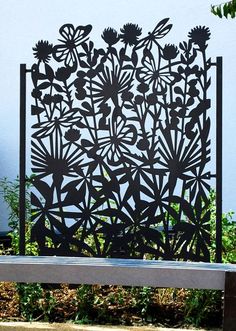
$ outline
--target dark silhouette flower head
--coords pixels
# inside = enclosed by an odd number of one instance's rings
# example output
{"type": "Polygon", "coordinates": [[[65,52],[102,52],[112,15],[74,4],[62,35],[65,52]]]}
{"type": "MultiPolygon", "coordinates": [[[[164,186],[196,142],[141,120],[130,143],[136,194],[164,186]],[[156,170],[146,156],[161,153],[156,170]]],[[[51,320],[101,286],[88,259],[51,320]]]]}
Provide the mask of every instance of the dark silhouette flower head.
{"type": "Polygon", "coordinates": [[[65,82],[70,76],[72,72],[70,68],[68,67],[61,67],[59,68],[58,68],[55,74],[55,76],[58,81],[62,81],[65,82]]]}
{"type": "Polygon", "coordinates": [[[117,101],[117,95],[122,93],[130,88],[130,74],[121,72],[116,65],[115,69],[109,72],[109,70],[103,71],[99,77],[99,78],[96,83],[96,85],[92,89],[94,99],[96,99],[95,102],[106,102],[110,99],[112,100],[115,105],[116,105],[117,101]]]}
{"type": "Polygon", "coordinates": [[[63,96],[60,94],[54,94],[56,95],[52,96],[52,101],[55,103],[59,103],[63,101],[63,96]]]}
{"type": "Polygon", "coordinates": [[[42,93],[42,91],[41,91],[37,88],[35,88],[33,89],[31,94],[33,98],[37,98],[36,99],[41,97],[42,93]]]}
{"type": "Polygon", "coordinates": [[[176,58],[179,52],[177,47],[175,45],[171,44],[166,44],[164,47],[162,53],[163,51],[163,58],[166,60],[171,60],[176,58]]]}
{"type": "Polygon", "coordinates": [[[53,97],[49,94],[45,94],[43,98],[43,102],[48,105],[50,105],[53,101],[53,97]]]}
{"type": "Polygon", "coordinates": [[[76,91],[75,95],[78,100],[83,100],[85,99],[87,94],[85,88],[81,87],[80,87],[76,89],[76,91]]]}
{"type": "Polygon", "coordinates": [[[98,111],[104,115],[104,116],[108,116],[111,112],[111,107],[107,104],[109,103],[102,103],[100,106],[100,111],[98,111]]]}
{"type": "Polygon", "coordinates": [[[149,105],[155,105],[157,103],[158,99],[156,94],[154,93],[152,93],[147,96],[147,101],[149,105]]]}
{"type": "Polygon", "coordinates": [[[198,26],[194,28],[189,32],[188,36],[193,43],[199,46],[200,49],[205,49],[206,47],[206,41],[210,39],[210,35],[211,35],[209,28],[204,26],[198,26]]]}
{"type": "Polygon", "coordinates": [[[38,41],[38,42],[33,49],[34,53],[33,53],[35,58],[36,58],[41,62],[47,63],[50,59],[52,53],[53,45],[46,41],[40,40],[42,41],[38,41]]]}
{"type": "Polygon", "coordinates": [[[69,130],[65,132],[65,136],[64,136],[66,140],[70,142],[74,142],[78,140],[79,140],[79,139],[81,135],[80,131],[76,129],[70,128],[69,130]]]}
{"type": "Polygon", "coordinates": [[[140,36],[142,32],[142,28],[141,28],[136,24],[129,23],[125,24],[121,30],[121,34],[120,35],[122,41],[126,44],[131,45],[129,46],[136,45],[138,41],[138,37],[140,36]]]}
{"type": "Polygon", "coordinates": [[[104,30],[102,35],[101,36],[106,43],[110,46],[114,45],[115,44],[119,41],[119,36],[116,30],[110,27],[104,30]]]}
{"type": "Polygon", "coordinates": [[[79,89],[84,87],[86,83],[86,80],[82,78],[76,78],[74,82],[74,87],[75,85],[76,89],[79,89]]]}
{"type": "Polygon", "coordinates": [[[149,85],[144,83],[142,83],[137,86],[137,91],[139,91],[141,93],[146,93],[149,89],[149,85]]]}
{"type": "Polygon", "coordinates": [[[133,93],[127,90],[123,92],[121,97],[123,101],[131,101],[134,95],[133,93]]]}

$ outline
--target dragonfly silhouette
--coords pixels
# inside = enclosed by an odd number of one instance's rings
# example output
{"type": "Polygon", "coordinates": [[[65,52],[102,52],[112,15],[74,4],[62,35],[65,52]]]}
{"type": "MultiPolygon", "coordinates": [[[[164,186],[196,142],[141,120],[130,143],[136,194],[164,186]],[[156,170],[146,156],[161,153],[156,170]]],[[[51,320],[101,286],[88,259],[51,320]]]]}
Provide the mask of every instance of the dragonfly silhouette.
{"type": "Polygon", "coordinates": [[[153,31],[148,33],[148,36],[147,36],[140,40],[138,44],[135,47],[136,51],[137,50],[145,46],[145,48],[151,49],[152,48],[152,44],[154,43],[159,46],[159,45],[156,40],[159,39],[163,38],[170,30],[172,28],[172,24],[168,24],[167,26],[167,22],[169,21],[169,18],[164,18],[166,19],[161,20],[156,26],[153,31]]]}

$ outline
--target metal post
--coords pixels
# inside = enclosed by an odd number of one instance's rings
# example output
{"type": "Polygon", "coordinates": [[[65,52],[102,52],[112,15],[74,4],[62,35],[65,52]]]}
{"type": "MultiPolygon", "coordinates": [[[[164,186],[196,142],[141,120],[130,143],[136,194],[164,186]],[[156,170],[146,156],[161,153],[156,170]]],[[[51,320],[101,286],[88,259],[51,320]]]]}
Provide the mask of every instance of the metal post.
{"type": "Polygon", "coordinates": [[[224,307],[223,326],[223,331],[235,331],[236,327],[236,272],[234,271],[226,271],[225,275],[225,279],[224,300],[224,307]]]}
{"type": "Polygon", "coordinates": [[[20,159],[19,178],[20,183],[19,196],[19,232],[20,236],[19,245],[19,255],[25,255],[25,221],[26,215],[25,208],[26,196],[25,189],[26,167],[26,64],[21,64],[20,67],[20,150],[19,161],[20,159]]]}
{"type": "Polygon", "coordinates": [[[222,260],[222,57],[217,57],[216,62],[216,262],[220,263],[222,260]]]}

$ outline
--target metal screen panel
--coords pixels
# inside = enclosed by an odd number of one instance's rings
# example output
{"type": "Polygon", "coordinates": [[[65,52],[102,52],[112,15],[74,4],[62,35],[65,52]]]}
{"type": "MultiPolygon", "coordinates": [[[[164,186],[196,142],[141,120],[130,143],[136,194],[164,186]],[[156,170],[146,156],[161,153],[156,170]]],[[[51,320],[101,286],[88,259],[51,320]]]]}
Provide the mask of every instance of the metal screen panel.
{"type": "MultiPolygon", "coordinates": [[[[211,62],[206,53],[210,32],[206,26],[197,26],[188,33],[187,40],[176,44],[165,44],[162,40],[172,27],[168,19],[164,19],[145,37],[137,24],[127,23],[118,31],[108,26],[101,35],[103,48],[98,48],[90,39],[91,25],[75,27],[71,24],[64,24],[59,31],[59,41],[54,45],[47,41],[40,40],[32,50],[37,61],[32,67],[31,74],[34,87],[31,94],[34,100],[31,109],[33,120],[31,143],[31,157],[34,189],[32,193],[32,240],[37,240],[41,255],[62,255],[107,257],[180,259],[209,261],[210,229],[210,194],[212,177],[218,177],[215,173],[215,161],[210,160],[212,149],[210,137],[213,133],[211,123],[216,114],[216,106],[211,104],[208,91],[211,85],[211,62]]],[[[218,191],[218,216],[221,203],[221,192],[218,191]]],[[[220,101],[218,97],[218,112],[220,112],[220,101]]],[[[220,247],[220,236],[216,247],[220,247]]],[[[220,82],[221,71],[218,76],[220,82]]]]}

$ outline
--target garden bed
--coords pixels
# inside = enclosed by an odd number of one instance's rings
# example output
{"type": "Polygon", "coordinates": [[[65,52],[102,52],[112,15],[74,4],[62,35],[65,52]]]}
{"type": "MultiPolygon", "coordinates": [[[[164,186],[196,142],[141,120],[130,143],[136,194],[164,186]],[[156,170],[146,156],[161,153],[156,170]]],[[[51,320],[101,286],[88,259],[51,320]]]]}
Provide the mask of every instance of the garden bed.
{"type": "Polygon", "coordinates": [[[193,325],[199,327],[220,327],[222,323],[222,308],[221,291],[172,289],[154,289],[147,287],[140,288],[134,287],[108,286],[97,286],[83,285],[76,287],[72,287],[64,284],[54,289],[52,285],[42,287],[40,284],[28,284],[0,283],[0,320],[5,321],[38,321],[57,322],[61,323],[70,321],[79,324],[88,324],[138,326],[152,325],[162,327],[187,327],[193,325]]]}

